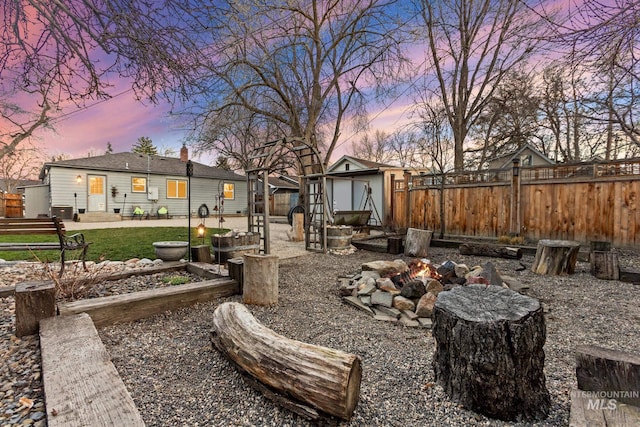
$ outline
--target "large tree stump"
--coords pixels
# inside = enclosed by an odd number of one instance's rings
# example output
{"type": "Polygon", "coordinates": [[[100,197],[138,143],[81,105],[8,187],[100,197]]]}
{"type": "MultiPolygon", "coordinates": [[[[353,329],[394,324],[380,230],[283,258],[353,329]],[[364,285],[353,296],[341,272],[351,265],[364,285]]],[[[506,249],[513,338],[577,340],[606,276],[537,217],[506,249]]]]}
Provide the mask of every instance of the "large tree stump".
{"type": "Polygon", "coordinates": [[[262,383],[301,402],[309,405],[323,412],[346,420],[350,419],[358,402],[361,378],[361,362],[358,356],[341,351],[289,339],[274,332],[258,322],[244,305],[237,303],[223,303],[215,310],[213,318],[214,327],[213,344],[241,369],[262,383]]]}
{"type": "Polygon", "coordinates": [[[244,261],[243,278],[243,303],[248,304],[265,306],[278,304],[278,257],[274,255],[246,254],[242,256],[244,261]]]}
{"type": "Polygon", "coordinates": [[[545,385],[543,348],[546,332],[542,308],[539,301],[502,287],[481,285],[468,285],[440,293],[434,307],[432,332],[437,344],[433,362],[436,380],[451,398],[472,410],[498,419],[511,420],[521,416],[527,419],[542,419],[549,413],[550,397],[545,385]]]}
{"type": "Polygon", "coordinates": [[[463,255],[477,255],[491,257],[495,257],[511,259],[522,259],[522,249],[515,247],[510,247],[485,243],[470,243],[464,243],[459,245],[459,252],[463,255]]]}
{"type": "Polygon", "coordinates": [[[531,269],[534,273],[546,275],[565,275],[574,273],[580,246],[578,242],[562,240],[540,240],[538,243],[534,262],[531,269]]]}

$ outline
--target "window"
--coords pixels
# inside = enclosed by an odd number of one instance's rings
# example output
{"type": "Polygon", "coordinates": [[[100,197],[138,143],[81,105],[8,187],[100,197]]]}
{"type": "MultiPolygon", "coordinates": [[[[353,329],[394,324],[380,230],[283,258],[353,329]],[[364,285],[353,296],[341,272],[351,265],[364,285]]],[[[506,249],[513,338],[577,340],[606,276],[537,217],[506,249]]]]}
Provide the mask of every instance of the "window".
{"type": "Polygon", "coordinates": [[[147,182],[146,178],[142,177],[132,177],[132,193],[146,193],[147,191],[147,182]]]}
{"type": "Polygon", "coordinates": [[[230,200],[234,200],[235,198],[235,184],[233,183],[225,183],[224,186],[224,199],[230,200]]]}
{"type": "Polygon", "coordinates": [[[167,198],[172,198],[187,199],[187,180],[167,180],[167,198]]]}
{"type": "Polygon", "coordinates": [[[350,165],[349,163],[345,163],[345,171],[349,171],[350,169],[350,165]]]}

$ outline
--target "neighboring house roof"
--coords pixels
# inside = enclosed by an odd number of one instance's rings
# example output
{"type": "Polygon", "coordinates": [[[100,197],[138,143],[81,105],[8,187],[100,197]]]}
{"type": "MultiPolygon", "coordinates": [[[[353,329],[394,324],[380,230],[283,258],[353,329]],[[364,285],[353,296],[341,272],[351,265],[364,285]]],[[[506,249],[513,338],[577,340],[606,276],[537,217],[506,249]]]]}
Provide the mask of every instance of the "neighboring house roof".
{"type": "Polygon", "coordinates": [[[399,167],[391,165],[358,158],[352,156],[344,155],[327,169],[327,174],[338,175],[349,175],[366,174],[377,173],[386,169],[400,169],[399,167]],[[343,169],[343,165],[349,164],[349,170],[343,169]]]}
{"type": "Polygon", "coordinates": [[[15,181],[10,179],[0,178],[0,192],[8,192],[8,188],[13,185],[14,190],[20,187],[22,187],[41,184],[41,182],[37,180],[26,180],[24,179],[15,181]]]}
{"type": "MultiPolygon", "coordinates": [[[[81,169],[100,171],[126,172],[146,174],[186,176],[186,163],[178,158],[153,155],[149,156],[131,152],[122,152],[90,157],[45,163],[40,174],[40,179],[44,178],[46,171],[53,167],[81,169]]],[[[220,179],[225,180],[246,180],[245,176],[219,168],[209,166],[193,161],[193,177],[220,179]]]]}
{"type": "Polygon", "coordinates": [[[556,163],[550,159],[531,144],[527,143],[520,148],[504,155],[492,158],[487,160],[487,163],[497,165],[495,168],[499,169],[511,167],[514,158],[519,158],[525,151],[529,151],[535,154],[542,162],[550,165],[554,165],[556,163]]]}
{"type": "Polygon", "coordinates": [[[280,189],[299,190],[299,185],[297,181],[290,178],[269,176],[269,186],[276,189],[280,189]]]}

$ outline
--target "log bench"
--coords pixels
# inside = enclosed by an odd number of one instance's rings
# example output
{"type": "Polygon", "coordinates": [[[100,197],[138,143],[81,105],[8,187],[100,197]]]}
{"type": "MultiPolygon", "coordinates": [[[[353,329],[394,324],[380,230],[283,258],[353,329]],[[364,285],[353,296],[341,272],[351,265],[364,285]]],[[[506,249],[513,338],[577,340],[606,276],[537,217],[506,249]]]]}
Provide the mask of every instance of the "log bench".
{"type": "Polygon", "coordinates": [[[58,241],[22,243],[23,242],[4,242],[0,243],[0,251],[25,251],[48,250],[59,250],[61,253],[60,257],[61,265],[59,276],[62,277],[65,267],[65,261],[66,251],[80,250],[83,267],[87,271],[85,260],[88,248],[91,243],[86,242],[82,233],[78,233],[71,235],[67,235],[63,221],[55,216],[49,218],[36,218],[32,219],[18,218],[0,218],[0,237],[11,236],[44,235],[57,235],[58,241]]]}

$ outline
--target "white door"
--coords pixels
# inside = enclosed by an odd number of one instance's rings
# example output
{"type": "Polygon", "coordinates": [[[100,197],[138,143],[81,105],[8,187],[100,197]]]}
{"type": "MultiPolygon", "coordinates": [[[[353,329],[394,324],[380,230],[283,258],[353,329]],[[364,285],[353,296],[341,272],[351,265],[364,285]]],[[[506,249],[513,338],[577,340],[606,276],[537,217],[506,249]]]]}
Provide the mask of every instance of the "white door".
{"type": "Polygon", "coordinates": [[[88,175],[88,212],[106,212],[106,176],[100,175],[88,175]]]}

